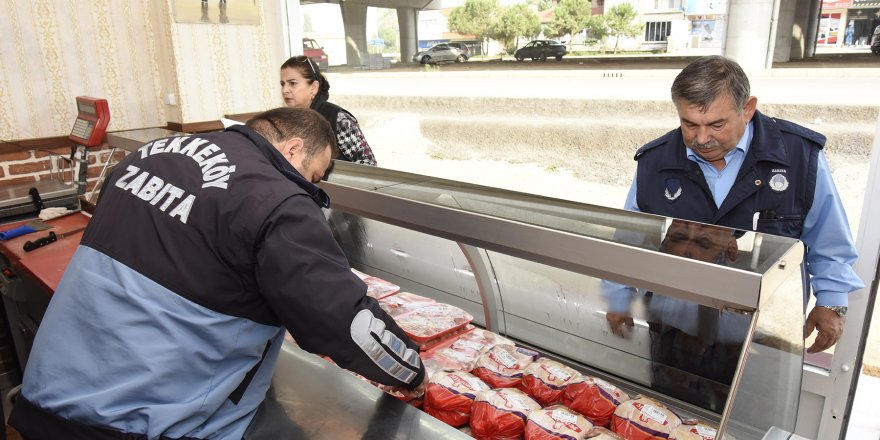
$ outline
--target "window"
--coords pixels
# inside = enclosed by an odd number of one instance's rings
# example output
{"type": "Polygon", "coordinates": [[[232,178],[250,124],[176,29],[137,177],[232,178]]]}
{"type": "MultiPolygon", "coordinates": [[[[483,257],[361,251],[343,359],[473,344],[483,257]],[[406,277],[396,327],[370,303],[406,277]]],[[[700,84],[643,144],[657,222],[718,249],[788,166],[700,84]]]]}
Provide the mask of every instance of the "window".
{"type": "Polygon", "coordinates": [[[680,5],[682,0],[654,0],[654,9],[681,9],[680,5]]]}
{"type": "Polygon", "coordinates": [[[645,35],[644,41],[648,42],[665,42],[670,34],[671,22],[667,21],[660,22],[646,22],[645,35]]]}

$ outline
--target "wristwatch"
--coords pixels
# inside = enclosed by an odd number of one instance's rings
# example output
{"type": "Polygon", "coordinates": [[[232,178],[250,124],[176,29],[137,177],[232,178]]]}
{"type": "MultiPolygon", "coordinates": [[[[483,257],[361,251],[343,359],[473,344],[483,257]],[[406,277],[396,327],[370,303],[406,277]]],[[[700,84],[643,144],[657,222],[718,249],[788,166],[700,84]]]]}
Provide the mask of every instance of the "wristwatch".
{"type": "Polygon", "coordinates": [[[847,312],[848,307],[846,306],[817,306],[824,308],[829,309],[835,312],[840,318],[844,318],[847,312]]]}

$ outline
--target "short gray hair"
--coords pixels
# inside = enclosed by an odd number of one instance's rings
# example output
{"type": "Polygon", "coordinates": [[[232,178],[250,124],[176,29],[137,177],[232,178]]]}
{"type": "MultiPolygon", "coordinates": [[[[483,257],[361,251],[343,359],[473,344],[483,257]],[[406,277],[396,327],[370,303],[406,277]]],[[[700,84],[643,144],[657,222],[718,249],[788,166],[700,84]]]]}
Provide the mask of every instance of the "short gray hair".
{"type": "Polygon", "coordinates": [[[750,95],[750,86],[748,78],[742,68],[733,60],[717,55],[700,57],[688,65],[681,71],[675,79],[671,88],[672,101],[678,107],[681,101],[686,101],[689,105],[698,106],[701,110],[705,110],[719,97],[728,96],[732,100],[738,111],[741,114],[750,95]]]}

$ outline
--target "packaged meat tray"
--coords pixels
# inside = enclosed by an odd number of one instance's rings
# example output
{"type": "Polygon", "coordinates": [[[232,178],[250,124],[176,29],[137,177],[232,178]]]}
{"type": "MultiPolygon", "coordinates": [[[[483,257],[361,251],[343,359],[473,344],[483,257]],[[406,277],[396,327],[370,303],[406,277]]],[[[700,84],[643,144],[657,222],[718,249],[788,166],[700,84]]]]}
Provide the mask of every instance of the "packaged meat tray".
{"type": "Polygon", "coordinates": [[[457,307],[442,303],[430,304],[408,313],[397,316],[394,321],[405,331],[410,338],[424,349],[429,345],[435,345],[452,333],[463,329],[474,319],[471,315],[457,307]]]}
{"type": "Polygon", "coordinates": [[[592,423],[579,414],[562,405],[554,405],[545,408],[532,411],[528,416],[525,428],[525,440],[585,440],[593,427],[592,423]]]}
{"type": "Polygon", "coordinates": [[[466,349],[454,349],[450,347],[442,348],[431,351],[438,356],[442,356],[460,363],[461,367],[461,370],[470,372],[474,367],[481,354],[479,351],[466,349]]]}
{"type": "Polygon", "coordinates": [[[514,342],[504,337],[490,331],[479,328],[475,328],[474,330],[458,337],[448,346],[456,350],[475,350],[484,353],[497,345],[504,345],[515,346],[514,342]]]}
{"type": "Polygon", "coordinates": [[[436,303],[435,300],[408,292],[400,292],[383,298],[379,300],[380,307],[393,318],[416,310],[424,306],[436,303]]]}
{"type": "Polygon", "coordinates": [[[475,438],[484,440],[513,439],[522,438],[527,417],[530,412],[540,409],[540,405],[523,392],[517,389],[493,389],[479,394],[476,399],[472,410],[470,423],[471,433],[475,438]]]}
{"type": "Polygon", "coordinates": [[[448,372],[444,371],[432,376],[425,394],[424,411],[442,421],[454,427],[458,427],[469,423],[472,407],[477,394],[490,389],[486,383],[469,373],[461,371],[454,371],[448,372]]]}
{"type": "Polygon", "coordinates": [[[448,357],[445,353],[437,352],[426,352],[421,355],[423,364],[424,364],[430,379],[432,378],[437,374],[444,371],[460,370],[463,371],[471,371],[467,368],[467,364],[453,357],[448,357]]]}
{"type": "Polygon", "coordinates": [[[524,370],[534,359],[533,351],[529,350],[522,351],[517,347],[505,345],[498,345],[480,356],[472,372],[494,388],[511,388],[520,387],[524,370]]]}
{"type": "Polygon", "coordinates": [[[567,383],[576,377],[580,376],[579,372],[561,363],[545,358],[539,358],[528,366],[525,370],[523,375],[521,389],[543,406],[551,405],[562,401],[563,394],[567,383]]]}
{"type": "Polygon", "coordinates": [[[611,384],[600,379],[583,375],[579,375],[571,380],[566,386],[562,398],[563,404],[585,416],[593,423],[598,426],[609,426],[612,416],[619,405],[630,398],[627,394],[611,384]]]}
{"type": "Polygon", "coordinates": [[[379,278],[368,275],[352,268],[352,272],[362,280],[367,286],[367,295],[376,299],[381,299],[394,294],[400,290],[399,286],[379,278]]]}
{"type": "MultiPolygon", "coordinates": [[[[671,440],[712,440],[716,439],[717,433],[717,429],[712,426],[694,421],[687,421],[673,430],[669,438],[671,440]]],[[[726,434],[722,437],[726,440],[735,440],[730,436],[726,434]]]]}
{"type": "Polygon", "coordinates": [[[681,423],[680,418],[660,403],[645,397],[640,397],[633,400],[622,402],[615,411],[611,423],[613,431],[621,435],[627,440],[667,440],[671,434],[681,423]]]}

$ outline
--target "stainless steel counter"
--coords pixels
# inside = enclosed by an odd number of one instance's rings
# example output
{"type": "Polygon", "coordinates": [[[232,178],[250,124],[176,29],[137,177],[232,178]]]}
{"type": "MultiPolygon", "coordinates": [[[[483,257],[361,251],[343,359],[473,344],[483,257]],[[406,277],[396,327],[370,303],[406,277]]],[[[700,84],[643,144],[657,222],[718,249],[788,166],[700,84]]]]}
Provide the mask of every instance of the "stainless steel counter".
{"type": "Polygon", "coordinates": [[[183,133],[162,128],[147,128],[143,129],[127,130],[107,133],[107,143],[115,148],[120,148],[132,152],[136,150],[146,143],[156,139],[182,135],[183,133]]]}
{"type": "Polygon", "coordinates": [[[285,341],[273,377],[272,386],[245,436],[245,440],[311,439],[380,439],[384,440],[401,439],[469,439],[470,437],[423,412],[385,393],[347,372],[312,354],[305,352],[292,343],[285,341]]]}

